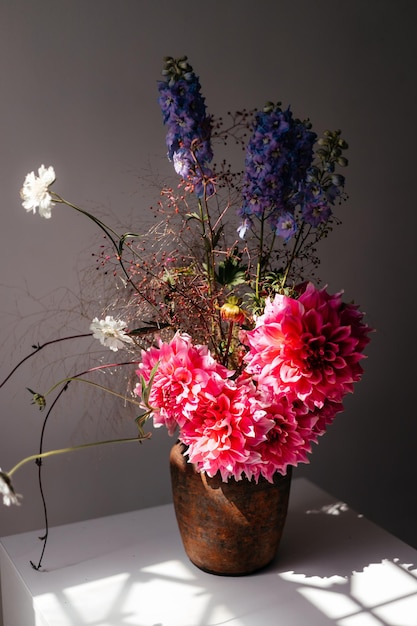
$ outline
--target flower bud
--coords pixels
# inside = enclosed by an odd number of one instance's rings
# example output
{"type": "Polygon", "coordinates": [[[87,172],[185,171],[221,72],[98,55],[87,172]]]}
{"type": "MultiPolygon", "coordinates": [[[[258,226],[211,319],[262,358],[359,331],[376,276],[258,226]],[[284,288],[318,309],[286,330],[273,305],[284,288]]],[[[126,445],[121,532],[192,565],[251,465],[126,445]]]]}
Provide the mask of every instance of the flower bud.
{"type": "Polygon", "coordinates": [[[337,163],[342,167],[344,167],[348,165],[348,159],[347,159],[344,157],[341,156],[337,158],[337,163]]]}
{"type": "Polygon", "coordinates": [[[345,177],[342,175],[338,174],[334,174],[333,176],[332,174],[331,180],[334,185],[340,187],[340,186],[344,186],[345,182],[345,177]]]}
{"type": "Polygon", "coordinates": [[[240,308],[240,303],[239,299],[235,296],[230,296],[220,309],[220,313],[222,320],[230,322],[239,323],[243,323],[245,316],[244,310],[240,308]]]}
{"type": "Polygon", "coordinates": [[[343,139],[339,139],[338,144],[339,147],[344,150],[348,148],[348,143],[343,139]]]}

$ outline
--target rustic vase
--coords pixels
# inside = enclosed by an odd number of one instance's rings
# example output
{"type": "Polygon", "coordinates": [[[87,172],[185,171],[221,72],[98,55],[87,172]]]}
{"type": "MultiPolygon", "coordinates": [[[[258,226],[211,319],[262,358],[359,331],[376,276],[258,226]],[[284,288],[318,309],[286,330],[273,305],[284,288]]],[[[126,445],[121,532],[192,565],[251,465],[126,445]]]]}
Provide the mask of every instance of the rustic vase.
{"type": "Polygon", "coordinates": [[[174,507],[180,533],[186,554],[195,565],[202,570],[216,575],[245,575],[250,574],[268,565],[276,556],[287,514],[291,480],[291,470],[284,476],[276,474],[273,484],[261,477],[258,483],[244,479],[237,481],[233,479],[223,483],[219,474],[212,478],[203,473],[199,473],[195,468],[184,456],[185,446],[178,442],[173,447],[170,454],[171,477],[174,507]]]}

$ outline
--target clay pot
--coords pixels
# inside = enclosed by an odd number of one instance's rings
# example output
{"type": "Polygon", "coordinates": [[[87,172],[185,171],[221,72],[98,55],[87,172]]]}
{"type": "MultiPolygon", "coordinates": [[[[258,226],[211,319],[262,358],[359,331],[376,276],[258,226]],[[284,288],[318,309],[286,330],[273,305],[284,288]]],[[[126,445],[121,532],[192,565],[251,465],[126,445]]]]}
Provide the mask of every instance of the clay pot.
{"type": "Polygon", "coordinates": [[[239,481],[232,479],[225,483],[218,474],[212,478],[203,473],[199,473],[184,457],[185,446],[178,442],[172,448],[170,456],[171,478],[174,505],[177,521],[185,551],[191,561],[200,569],[213,574],[224,575],[244,575],[252,573],[268,565],[276,556],[284,526],[287,512],[291,480],[291,471],[285,477],[277,473],[272,484],[262,478],[256,483],[245,478],[239,481]]]}

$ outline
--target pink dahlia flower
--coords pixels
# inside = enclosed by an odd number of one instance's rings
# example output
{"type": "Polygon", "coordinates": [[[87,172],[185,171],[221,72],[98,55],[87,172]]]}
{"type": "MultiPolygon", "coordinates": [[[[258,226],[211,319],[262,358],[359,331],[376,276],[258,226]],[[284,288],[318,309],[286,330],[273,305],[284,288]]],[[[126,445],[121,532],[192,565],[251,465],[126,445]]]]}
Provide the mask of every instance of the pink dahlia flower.
{"type": "MultiPolygon", "coordinates": [[[[267,301],[263,315],[257,318],[255,328],[245,334],[249,350],[244,358],[245,369],[239,377],[214,359],[206,346],[194,345],[189,335],[177,333],[171,341],[143,351],[137,373],[148,388],[147,398],[141,398],[145,408],[152,411],[155,426],[165,425],[172,436],[177,429],[179,439],[186,445],[189,461],[210,476],[219,473],[225,482],[231,477],[240,480],[243,475],[258,482],[261,476],[272,482],[275,473],[285,474],[290,466],[306,463],[313,444],[343,408],[342,401],[345,394],[353,390],[353,383],[361,379],[363,351],[369,340],[370,328],[362,322],[363,315],[355,305],[342,303],[341,294],[331,295],[324,289],[317,290],[310,282],[301,291],[299,298],[295,299],[280,295],[267,301]]],[[[142,384],[138,384],[135,391],[139,397],[142,393],[142,384]]]]}
{"type": "Polygon", "coordinates": [[[363,372],[360,362],[364,357],[362,352],[369,340],[368,335],[370,328],[362,322],[363,315],[355,305],[342,303],[341,294],[331,295],[324,289],[317,289],[309,282],[297,300],[283,295],[277,295],[266,303],[264,314],[257,318],[255,329],[246,334],[250,349],[246,357],[247,372],[254,376],[260,387],[271,388],[278,398],[285,395],[289,401],[301,401],[310,410],[314,411],[322,408],[327,400],[333,403],[340,403],[344,395],[353,390],[353,383],[359,381],[363,372]]]}
{"type": "MultiPolygon", "coordinates": [[[[150,391],[148,402],[153,411],[154,426],[165,425],[172,436],[177,427],[182,427],[186,420],[199,408],[202,391],[206,396],[216,397],[221,391],[225,380],[234,373],[222,366],[211,356],[206,346],[194,346],[188,334],[181,334],[177,333],[169,343],[160,342],[158,347],[154,347],[142,352],[142,360],[137,371],[138,376],[144,379],[145,383],[150,383],[152,369],[157,365],[150,391]]],[[[134,390],[137,395],[141,397],[141,386],[139,383],[134,390]]]]}
{"type": "Polygon", "coordinates": [[[267,434],[266,438],[256,446],[255,450],[261,456],[261,461],[250,468],[251,473],[249,477],[253,476],[257,482],[260,475],[272,483],[275,472],[285,475],[289,466],[295,466],[301,463],[308,463],[307,455],[311,450],[311,444],[315,439],[314,427],[318,419],[310,412],[303,414],[298,413],[296,407],[283,396],[272,405],[265,407],[265,419],[272,421],[273,425],[267,434]]]}
{"type": "Polygon", "coordinates": [[[190,462],[194,463],[200,471],[206,472],[209,476],[213,476],[219,471],[225,482],[231,475],[238,481],[244,472],[249,478],[252,474],[251,466],[261,462],[261,457],[257,447],[267,436],[274,423],[258,405],[255,400],[256,390],[252,383],[248,384],[238,384],[233,381],[225,380],[222,391],[215,397],[202,394],[199,409],[193,413],[192,417],[183,424],[179,438],[188,448],[187,454],[190,462]]]}

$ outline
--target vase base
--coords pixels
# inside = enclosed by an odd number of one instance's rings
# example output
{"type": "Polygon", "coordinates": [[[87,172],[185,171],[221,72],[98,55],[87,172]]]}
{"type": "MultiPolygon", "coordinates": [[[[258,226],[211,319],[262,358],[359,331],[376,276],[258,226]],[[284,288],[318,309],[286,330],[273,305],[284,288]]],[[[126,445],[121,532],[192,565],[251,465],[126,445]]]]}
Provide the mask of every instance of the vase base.
{"type": "Polygon", "coordinates": [[[266,568],[276,557],[286,518],[291,482],[291,468],[285,476],[276,475],[272,484],[262,477],[256,483],[247,479],[223,481],[219,475],[211,478],[200,472],[184,458],[185,447],[178,442],[171,450],[170,460],[174,507],[179,529],[186,554],[191,562],[202,571],[219,576],[243,576],[252,574],[266,568]]]}
{"type": "Polygon", "coordinates": [[[254,575],[266,569],[274,562],[275,558],[270,561],[264,565],[258,566],[250,570],[232,572],[224,571],[216,571],[207,567],[200,565],[196,563],[189,557],[188,557],[191,563],[200,570],[207,574],[224,577],[242,577],[254,575]]]}

